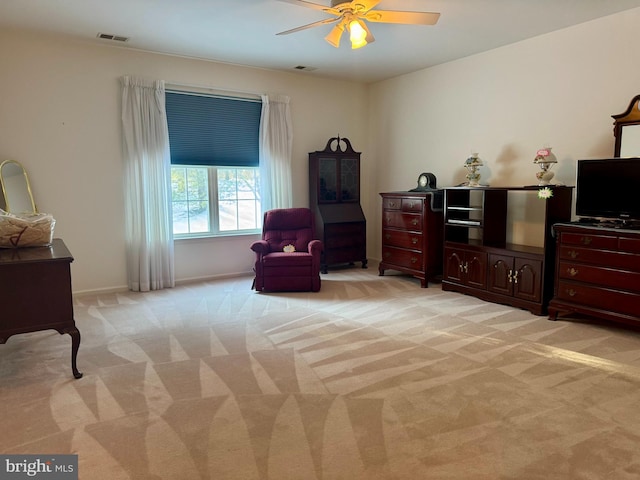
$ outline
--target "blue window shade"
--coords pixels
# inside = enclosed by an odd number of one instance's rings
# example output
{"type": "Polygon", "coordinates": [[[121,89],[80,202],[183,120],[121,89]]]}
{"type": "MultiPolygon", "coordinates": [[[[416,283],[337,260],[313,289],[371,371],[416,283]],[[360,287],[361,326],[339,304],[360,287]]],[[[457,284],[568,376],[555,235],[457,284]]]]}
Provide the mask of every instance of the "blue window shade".
{"type": "Polygon", "coordinates": [[[166,108],[170,143],[171,163],[178,165],[190,165],[229,166],[233,167],[244,166],[256,167],[259,163],[259,128],[262,105],[261,101],[166,91],[166,108]]]}

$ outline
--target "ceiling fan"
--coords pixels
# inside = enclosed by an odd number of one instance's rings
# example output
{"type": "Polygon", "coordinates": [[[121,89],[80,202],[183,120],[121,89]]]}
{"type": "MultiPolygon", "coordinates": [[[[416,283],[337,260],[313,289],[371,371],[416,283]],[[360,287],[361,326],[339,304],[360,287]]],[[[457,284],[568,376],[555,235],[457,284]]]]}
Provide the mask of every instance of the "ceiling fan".
{"type": "Polygon", "coordinates": [[[278,33],[277,35],[286,35],[317,26],[336,23],[331,31],[324,39],[338,49],[342,34],[345,30],[349,31],[351,44],[353,49],[362,47],[375,41],[364,20],[371,22],[426,25],[433,25],[438,21],[440,14],[428,12],[414,12],[383,10],[373,10],[380,0],[331,0],[331,7],[329,7],[304,0],[279,0],[289,3],[321,11],[336,17],[323,20],[278,33]]]}

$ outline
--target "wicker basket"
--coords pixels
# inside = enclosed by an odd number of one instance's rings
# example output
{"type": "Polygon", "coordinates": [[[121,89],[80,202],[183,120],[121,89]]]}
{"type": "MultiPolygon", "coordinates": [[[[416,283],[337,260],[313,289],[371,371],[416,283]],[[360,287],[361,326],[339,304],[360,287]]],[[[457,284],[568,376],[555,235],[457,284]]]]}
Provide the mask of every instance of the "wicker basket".
{"type": "Polygon", "coordinates": [[[34,247],[43,246],[47,246],[52,243],[55,224],[55,219],[49,214],[28,214],[16,215],[0,210],[0,247],[5,248],[34,247]]]}

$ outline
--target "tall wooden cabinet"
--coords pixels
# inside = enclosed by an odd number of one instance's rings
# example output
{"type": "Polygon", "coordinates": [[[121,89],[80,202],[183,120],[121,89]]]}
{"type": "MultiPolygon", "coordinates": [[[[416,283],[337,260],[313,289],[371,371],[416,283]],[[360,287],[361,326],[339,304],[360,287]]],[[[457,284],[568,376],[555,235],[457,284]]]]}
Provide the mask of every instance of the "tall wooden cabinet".
{"type": "Polygon", "coordinates": [[[326,274],[330,265],[361,262],[363,268],[367,268],[366,247],[366,220],[360,204],[360,152],[355,152],[347,138],[333,137],[327,143],[324,150],[309,153],[309,170],[310,208],[314,211],[316,226],[316,237],[325,243],[321,263],[321,271],[326,274]]]}
{"type": "Polygon", "coordinates": [[[442,289],[473,295],[488,301],[507,304],[528,310],[537,315],[545,314],[553,293],[555,258],[555,243],[552,230],[553,224],[571,220],[572,187],[560,186],[549,186],[553,194],[549,199],[538,199],[544,211],[543,228],[544,243],[542,247],[520,244],[507,243],[507,221],[509,192],[525,192],[536,196],[540,186],[502,188],[480,187],[458,187],[445,189],[444,222],[444,265],[442,289]]]}
{"type": "Polygon", "coordinates": [[[442,191],[430,192],[400,192],[380,193],[382,200],[382,259],[379,265],[379,274],[384,275],[385,270],[396,270],[413,276],[419,279],[423,288],[428,286],[428,281],[442,274],[442,191]]]}

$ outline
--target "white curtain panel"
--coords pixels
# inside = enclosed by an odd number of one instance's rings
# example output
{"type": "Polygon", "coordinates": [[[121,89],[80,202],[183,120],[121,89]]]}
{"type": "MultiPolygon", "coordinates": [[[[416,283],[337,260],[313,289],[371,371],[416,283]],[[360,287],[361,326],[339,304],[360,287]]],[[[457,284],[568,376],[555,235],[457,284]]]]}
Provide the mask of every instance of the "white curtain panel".
{"type": "Polygon", "coordinates": [[[289,97],[281,95],[262,95],[262,108],[260,125],[259,162],[261,185],[261,204],[263,212],[276,208],[289,208],[293,206],[292,194],[291,157],[293,138],[289,102],[289,97]]]}
{"type": "Polygon", "coordinates": [[[134,291],[151,291],[175,286],[173,234],[171,217],[170,180],[170,158],[168,129],[166,116],[164,82],[125,76],[122,80],[122,110],[125,198],[126,246],[129,288],[134,291]]]}

